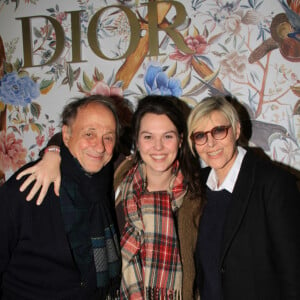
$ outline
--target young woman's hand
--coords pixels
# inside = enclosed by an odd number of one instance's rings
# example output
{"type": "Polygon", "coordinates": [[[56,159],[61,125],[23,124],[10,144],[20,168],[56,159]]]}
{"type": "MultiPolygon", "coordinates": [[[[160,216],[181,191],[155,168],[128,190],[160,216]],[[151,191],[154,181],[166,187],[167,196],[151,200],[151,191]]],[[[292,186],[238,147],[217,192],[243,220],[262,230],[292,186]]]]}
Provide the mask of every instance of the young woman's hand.
{"type": "Polygon", "coordinates": [[[59,196],[59,192],[61,181],[60,165],[61,159],[60,154],[56,152],[46,152],[43,156],[42,160],[35,164],[35,165],[24,170],[17,176],[17,181],[25,175],[29,175],[24,182],[20,187],[20,191],[23,192],[31,183],[35,181],[33,186],[28,194],[26,198],[27,201],[31,201],[35,195],[39,192],[39,196],[36,203],[38,206],[42,203],[52,182],[54,183],[54,191],[57,196],[59,196]]]}

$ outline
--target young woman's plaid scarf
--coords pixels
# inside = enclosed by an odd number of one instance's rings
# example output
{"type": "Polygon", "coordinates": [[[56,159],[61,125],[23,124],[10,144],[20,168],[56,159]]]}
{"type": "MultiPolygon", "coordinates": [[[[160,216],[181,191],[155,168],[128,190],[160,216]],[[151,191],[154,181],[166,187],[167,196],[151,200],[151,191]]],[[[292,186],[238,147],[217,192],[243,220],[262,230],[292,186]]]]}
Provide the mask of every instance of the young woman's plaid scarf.
{"type": "Polygon", "coordinates": [[[182,299],[182,266],[180,256],[179,243],[176,228],[175,213],[182,203],[186,190],[183,180],[182,174],[178,169],[178,162],[176,161],[172,167],[173,179],[169,191],[149,192],[146,189],[146,179],[143,171],[144,167],[142,163],[138,164],[130,170],[123,183],[122,190],[122,199],[124,208],[126,224],[121,238],[122,266],[121,299],[182,299]]]}

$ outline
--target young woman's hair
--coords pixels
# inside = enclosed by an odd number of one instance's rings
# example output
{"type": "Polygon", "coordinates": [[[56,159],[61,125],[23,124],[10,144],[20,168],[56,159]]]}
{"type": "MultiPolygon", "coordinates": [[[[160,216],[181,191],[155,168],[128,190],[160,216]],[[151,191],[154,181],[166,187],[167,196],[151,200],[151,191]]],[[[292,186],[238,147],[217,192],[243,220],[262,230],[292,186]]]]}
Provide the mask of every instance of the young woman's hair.
{"type": "Polygon", "coordinates": [[[140,129],[141,121],[144,115],[148,113],[151,113],[159,115],[166,115],[176,127],[178,134],[182,139],[182,144],[178,151],[177,158],[186,183],[187,184],[189,193],[193,196],[201,198],[202,194],[200,175],[200,161],[194,157],[187,143],[188,138],[186,121],[190,110],[186,103],[174,96],[149,95],[138,101],[138,105],[134,113],[132,121],[133,142],[134,158],[136,163],[141,159],[140,155],[136,148],[140,129]]]}
{"type": "Polygon", "coordinates": [[[195,151],[193,143],[190,137],[194,131],[199,125],[203,119],[209,116],[213,111],[218,111],[224,114],[229,123],[232,127],[233,133],[235,136],[236,132],[237,124],[240,123],[238,114],[235,108],[225,97],[219,96],[213,96],[211,97],[207,97],[202,100],[194,107],[189,116],[187,121],[188,127],[188,143],[192,152],[195,156],[195,151]]]}

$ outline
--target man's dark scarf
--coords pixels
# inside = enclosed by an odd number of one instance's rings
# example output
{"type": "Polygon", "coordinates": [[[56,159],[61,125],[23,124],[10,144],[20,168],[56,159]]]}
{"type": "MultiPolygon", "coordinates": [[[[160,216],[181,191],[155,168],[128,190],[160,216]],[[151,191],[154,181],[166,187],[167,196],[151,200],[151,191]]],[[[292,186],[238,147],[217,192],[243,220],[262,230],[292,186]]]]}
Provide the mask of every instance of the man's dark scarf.
{"type": "Polygon", "coordinates": [[[83,282],[87,279],[87,274],[91,272],[91,268],[95,266],[97,279],[97,287],[109,290],[107,293],[114,297],[119,287],[119,281],[121,266],[119,243],[114,218],[114,204],[112,184],[113,178],[111,163],[102,168],[97,174],[87,174],[65,146],[62,144],[61,151],[62,161],[61,165],[62,181],[60,191],[61,210],[66,232],[75,262],[81,273],[81,278],[83,282]]]}

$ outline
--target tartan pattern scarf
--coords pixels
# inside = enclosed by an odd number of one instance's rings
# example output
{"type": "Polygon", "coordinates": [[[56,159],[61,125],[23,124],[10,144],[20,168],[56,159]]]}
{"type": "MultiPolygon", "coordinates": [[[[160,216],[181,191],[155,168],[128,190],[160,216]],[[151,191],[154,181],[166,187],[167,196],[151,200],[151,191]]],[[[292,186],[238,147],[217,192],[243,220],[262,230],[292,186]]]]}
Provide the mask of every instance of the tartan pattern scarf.
{"type": "Polygon", "coordinates": [[[62,180],[60,191],[60,205],[66,233],[75,262],[80,272],[82,281],[85,282],[93,269],[96,271],[96,277],[97,287],[106,291],[110,298],[115,298],[119,290],[120,280],[121,262],[119,245],[117,233],[113,219],[114,204],[112,189],[113,167],[109,164],[102,168],[101,171],[95,174],[88,174],[83,170],[78,161],[74,158],[66,147],[62,144],[61,151],[62,160],[61,164],[62,180]]]}
{"type": "Polygon", "coordinates": [[[169,191],[148,192],[146,189],[146,181],[143,163],[139,163],[131,169],[125,178],[122,184],[122,198],[124,209],[126,223],[121,240],[122,264],[122,276],[120,294],[120,299],[149,299],[153,300],[170,299],[182,299],[182,264],[181,264],[179,243],[177,234],[175,216],[176,212],[181,205],[186,192],[186,188],[183,182],[183,176],[178,167],[178,162],[176,161],[172,168],[173,177],[171,182],[169,191]]]}

